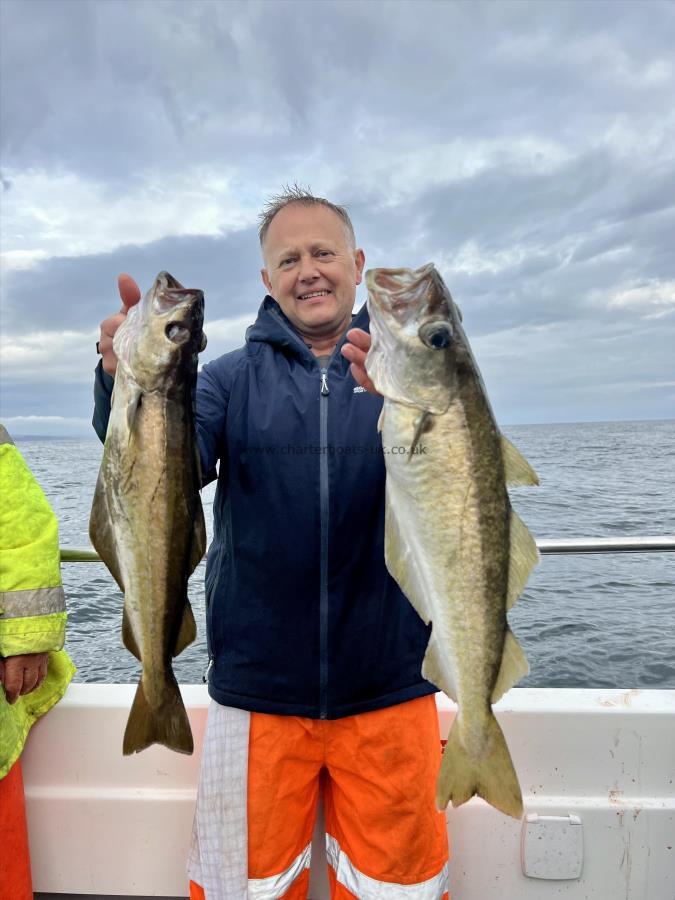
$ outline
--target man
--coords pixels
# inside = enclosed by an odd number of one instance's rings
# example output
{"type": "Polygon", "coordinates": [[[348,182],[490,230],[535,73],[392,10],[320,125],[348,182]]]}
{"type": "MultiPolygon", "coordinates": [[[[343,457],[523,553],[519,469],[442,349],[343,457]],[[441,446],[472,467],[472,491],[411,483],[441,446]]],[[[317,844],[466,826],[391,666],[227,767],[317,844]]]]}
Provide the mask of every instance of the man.
{"type": "MultiPolygon", "coordinates": [[[[377,423],[382,403],[362,365],[370,342],[366,308],[351,316],[365,261],[345,209],[294,188],[269,202],[261,221],[262,279],[268,292],[244,347],[207,364],[199,376],[196,399],[198,439],[205,483],[219,476],[214,509],[214,540],[208,552],[206,581],[210,695],[215,702],[209,712],[190,866],[192,898],[226,897],[307,897],[310,846],[321,776],[323,781],[331,891],[334,898],[445,897],[447,889],[447,839],[444,816],[434,809],[434,785],[441,757],[433,687],[419,674],[429,632],[387,572],[384,561],[384,463],[377,423]],[[243,885],[234,858],[222,865],[216,857],[247,853],[248,868],[243,885]],[[241,815],[240,784],[244,785],[247,820],[241,815]]],[[[121,312],[102,323],[94,424],[103,439],[116,361],[111,338],[141,293],[129,276],[120,276],[121,312]]]]}
{"type": "Polygon", "coordinates": [[[5,428],[0,425],[0,602],[0,900],[32,900],[33,895],[22,776],[19,758],[29,731],[36,719],[46,713],[63,695],[75,670],[63,647],[66,621],[65,603],[61,581],[57,522],[47,500],[5,428]]]}

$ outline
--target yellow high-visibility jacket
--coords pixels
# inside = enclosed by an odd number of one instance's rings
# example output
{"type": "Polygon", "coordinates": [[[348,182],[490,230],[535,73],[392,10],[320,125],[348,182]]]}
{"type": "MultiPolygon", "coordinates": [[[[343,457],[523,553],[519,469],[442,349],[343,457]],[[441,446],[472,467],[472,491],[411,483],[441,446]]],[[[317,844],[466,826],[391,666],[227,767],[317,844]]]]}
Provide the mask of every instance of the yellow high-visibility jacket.
{"type": "Polygon", "coordinates": [[[12,706],[7,703],[4,690],[0,687],[0,779],[5,776],[19,757],[32,724],[62,697],[76,669],[63,648],[66,622],[65,602],[61,579],[57,520],[44,494],[5,428],[0,424],[0,657],[49,652],[48,673],[42,685],[31,693],[21,696],[12,706]]]}

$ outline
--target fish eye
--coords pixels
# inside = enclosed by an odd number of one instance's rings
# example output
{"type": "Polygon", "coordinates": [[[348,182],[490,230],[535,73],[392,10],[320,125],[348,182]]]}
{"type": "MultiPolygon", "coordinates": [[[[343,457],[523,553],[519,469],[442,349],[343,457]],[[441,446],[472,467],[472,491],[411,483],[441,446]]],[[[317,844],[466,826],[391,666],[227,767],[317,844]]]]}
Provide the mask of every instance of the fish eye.
{"type": "Polygon", "coordinates": [[[447,348],[452,343],[452,330],[448,322],[435,322],[425,323],[419,330],[418,334],[423,343],[431,349],[438,350],[447,348]]]}
{"type": "Polygon", "coordinates": [[[171,322],[166,326],[165,331],[166,336],[172,343],[179,344],[185,343],[191,336],[190,329],[180,322],[171,322]]]}

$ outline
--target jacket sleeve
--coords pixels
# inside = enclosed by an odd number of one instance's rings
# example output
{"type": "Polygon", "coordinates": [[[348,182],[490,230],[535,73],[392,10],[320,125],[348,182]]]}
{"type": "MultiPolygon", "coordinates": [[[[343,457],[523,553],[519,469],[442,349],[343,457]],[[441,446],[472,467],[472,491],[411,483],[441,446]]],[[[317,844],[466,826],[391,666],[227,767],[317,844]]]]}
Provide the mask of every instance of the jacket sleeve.
{"type": "Polygon", "coordinates": [[[104,371],[102,365],[102,360],[100,360],[95,370],[94,391],[94,411],[92,420],[92,424],[101,442],[105,441],[111,406],[111,399],[114,382],[114,378],[104,371]]]}
{"type": "Polygon", "coordinates": [[[205,366],[198,375],[196,394],[196,429],[202,469],[202,486],[208,484],[217,477],[216,462],[225,459],[226,453],[225,423],[230,391],[224,371],[223,358],[205,366]]]}
{"type": "Polygon", "coordinates": [[[61,579],[57,520],[46,498],[20,453],[5,430],[0,428],[0,554],[0,657],[60,650],[64,645],[66,618],[65,601],[61,579]]]}

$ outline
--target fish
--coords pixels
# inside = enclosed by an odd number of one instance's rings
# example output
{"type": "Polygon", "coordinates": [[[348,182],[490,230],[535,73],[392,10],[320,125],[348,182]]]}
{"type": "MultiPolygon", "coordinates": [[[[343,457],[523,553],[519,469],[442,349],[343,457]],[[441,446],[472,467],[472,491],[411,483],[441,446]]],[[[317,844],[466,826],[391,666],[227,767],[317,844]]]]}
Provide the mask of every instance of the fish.
{"type": "Polygon", "coordinates": [[[366,275],[372,341],[365,363],[367,373],[384,400],[379,422],[386,469],[385,508],[385,559],[388,570],[431,632],[422,665],[422,675],[457,703],[458,710],[446,742],[436,786],[436,807],[459,806],[476,794],[507,815],[522,817],[522,792],[504,735],[491,706],[529,670],[527,660],[507,621],[507,612],[522,592],[538,557],[537,543],[511,506],[506,485],[536,485],[539,479],[531,466],[498,428],[482,378],[465,333],[460,312],[433,263],[415,269],[372,269],[366,275]]]}
{"type": "Polygon", "coordinates": [[[187,714],[172,667],[172,660],[196,638],[196,624],[187,593],[188,579],[204,555],[206,544],[204,516],[200,498],[201,476],[196,437],[193,400],[199,352],[207,345],[203,330],[204,298],[201,290],[186,289],[167,272],[160,272],[144,298],[131,309],[113,337],[113,348],[118,359],[109,423],[91,510],[89,530],[92,543],[123,593],[122,643],[141,662],[142,671],[124,733],[123,753],[128,756],[157,742],[179,753],[193,753],[193,739],[187,714]]]}

